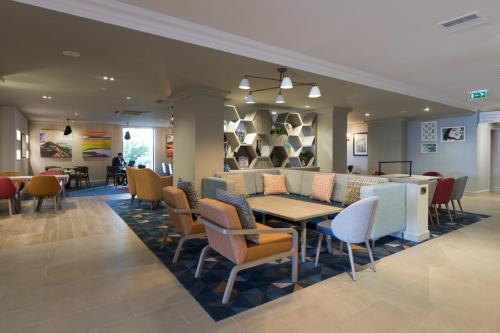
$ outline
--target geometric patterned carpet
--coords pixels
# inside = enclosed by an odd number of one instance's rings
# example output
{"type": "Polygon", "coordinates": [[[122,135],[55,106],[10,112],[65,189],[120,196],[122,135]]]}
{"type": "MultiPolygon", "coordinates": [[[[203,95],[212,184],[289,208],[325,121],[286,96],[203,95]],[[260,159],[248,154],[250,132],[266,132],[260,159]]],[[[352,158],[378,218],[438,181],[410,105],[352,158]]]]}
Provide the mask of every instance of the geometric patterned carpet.
{"type": "MultiPolygon", "coordinates": [[[[108,205],[121,217],[143,242],[172,273],[214,320],[218,321],[310,286],[316,283],[350,270],[349,260],[345,246],[343,256],[329,254],[324,248],[321,254],[319,267],[315,267],[313,260],[317,239],[314,231],[308,233],[308,244],[307,248],[308,260],[305,264],[299,264],[299,282],[294,284],[291,280],[291,263],[285,262],[267,264],[241,271],[238,275],[228,304],[223,305],[221,301],[228,276],[233,264],[212,251],[208,255],[201,278],[196,280],[194,276],[200,252],[206,244],[206,240],[192,240],[185,243],[178,262],[173,265],[172,260],[179,236],[171,231],[169,243],[162,249],[160,245],[163,230],[158,228],[168,222],[165,207],[150,211],[147,204],[143,205],[143,209],[132,207],[128,199],[107,201],[108,205]]],[[[480,221],[489,216],[479,214],[465,213],[463,217],[459,214],[455,224],[450,224],[446,213],[439,216],[441,224],[431,228],[431,239],[480,221]]],[[[417,244],[406,241],[402,242],[399,238],[389,236],[378,240],[373,250],[374,258],[378,260],[417,244]]],[[[356,266],[358,271],[370,262],[366,249],[361,246],[355,246],[354,253],[356,266]]],[[[339,249],[339,242],[333,241],[333,249],[339,249]]],[[[283,222],[267,220],[269,222],[284,223],[283,222]]]]}

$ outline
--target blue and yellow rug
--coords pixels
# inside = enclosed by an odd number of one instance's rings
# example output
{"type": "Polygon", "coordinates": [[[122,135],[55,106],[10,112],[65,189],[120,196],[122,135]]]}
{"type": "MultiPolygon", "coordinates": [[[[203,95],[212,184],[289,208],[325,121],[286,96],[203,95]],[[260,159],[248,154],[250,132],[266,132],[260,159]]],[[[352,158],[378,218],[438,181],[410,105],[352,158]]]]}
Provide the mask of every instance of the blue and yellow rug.
{"type": "MultiPolygon", "coordinates": [[[[141,209],[132,207],[129,200],[110,200],[108,204],[128,225],[165,266],[175,275],[179,282],[183,285],[214,320],[218,321],[307,287],[319,282],[350,270],[349,258],[346,252],[343,256],[328,254],[325,248],[321,255],[319,267],[315,267],[313,260],[317,239],[314,232],[309,233],[308,242],[308,251],[309,261],[299,265],[299,282],[294,284],[291,280],[291,266],[289,261],[263,265],[240,272],[234,286],[233,292],[228,305],[223,305],[221,301],[228,276],[233,264],[220,256],[210,251],[204,266],[204,271],[200,279],[195,279],[194,275],[201,249],[207,244],[205,240],[193,240],[185,243],[178,263],[173,264],[172,260],[178,240],[181,236],[172,234],[169,243],[162,249],[160,245],[163,230],[159,228],[168,222],[165,208],[150,211],[146,205],[141,209]]],[[[477,214],[466,213],[463,217],[459,216],[456,220],[457,224],[450,224],[448,216],[443,213],[440,217],[440,225],[432,228],[431,233],[434,238],[480,221],[489,216],[477,214]]],[[[375,261],[417,244],[407,241],[403,242],[395,237],[389,236],[378,240],[373,250],[375,261]]],[[[370,263],[366,248],[357,245],[354,249],[355,263],[359,268],[370,263]]],[[[334,241],[333,247],[339,249],[339,243],[334,241]]]]}

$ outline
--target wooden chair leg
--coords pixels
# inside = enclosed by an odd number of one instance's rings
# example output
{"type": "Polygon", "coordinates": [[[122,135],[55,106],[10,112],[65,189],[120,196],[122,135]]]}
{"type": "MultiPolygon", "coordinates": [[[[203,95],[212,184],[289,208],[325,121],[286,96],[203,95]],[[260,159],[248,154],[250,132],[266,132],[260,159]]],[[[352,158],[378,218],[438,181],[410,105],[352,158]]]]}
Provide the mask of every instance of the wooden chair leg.
{"type": "Polygon", "coordinates": [[[454,200],[450,200],[451,202],[452,207],[453,211],[453,215],[454,215],[456,219],[457,217],[457,213],[455,205],[454,200]]]}
{"type": "Polygon", "coordinates": [[[432,216],[431,208],[429,206],[428,211],[428,215],[432,226],[433,224],[434,226],[434,222],[432,216]]]}
{"type": "Polygon", "coordinates": [[[318,266],[319,259],[321,248],[323,238],[323,234],[321,232],[318,236],[318,240],[317,244],[315,260],[315,266],[318,266]]]}
{"type": "Polygon", "coordinates": [[[462,216],[464,215],[464,213],[463,208],[461,203],[461,199],[457,199],[457,202],[460,208],[462,216]]]}
{"type": "Polygon", "coordinates": [[[376,269],[374,260],[371,247],[370,246],[369,241],[368,239],[365,243],[369,254],[369,256],[371,263],[372,271],[376,272],[376,269]]]}
{"type": "Polygon", "coordinates": [[[11,218],[13,214],[12,203],[12,198],[9,198],[8,201],[9,215],[11,218]]]}
{"type": "Polygon", "coordinates": [[[447,209],[449,216],[451,224],[452,223],[454,223],[450,208],[449,209],[449,205],[447,202],[445,205],[447,209]]]}
{"type": "Polygon", "coordinates": [[[347,247],[348,249],[350,262],[351,266],[352,274],[352,278],[355,282],[356,280],[355,264],[354,261],[353,256],[352,245],[349,243],[347,243],[347,247]]]}
{"type": "Polygon", "coordinates": [[[436,217],[436,222],[438,226],[440,224],[438,212],[437,205],[434,205],[434,209],[436,217]]]}

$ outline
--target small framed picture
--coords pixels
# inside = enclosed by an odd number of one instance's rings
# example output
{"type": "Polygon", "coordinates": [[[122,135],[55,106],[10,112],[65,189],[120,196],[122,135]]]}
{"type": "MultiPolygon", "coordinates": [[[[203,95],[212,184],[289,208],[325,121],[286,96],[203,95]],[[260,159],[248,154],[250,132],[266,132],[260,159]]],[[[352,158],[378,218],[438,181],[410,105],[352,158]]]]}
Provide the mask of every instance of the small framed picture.
{"type": "Polygon", "coordinates": [[[422,122],[421,125],[421,141],[424,142],[433,142],[437,141],[437,121],[430,121],[426,122],[422,122]]]}
{"type": "Polygon", "coordinates": [[[425,154],[430,153],[437,153],[437,144],[435,143],[422,143],[421,146],[421,153],[425,154]]]}
{"type": "Polygon", "coordinates": [[[464,142],[465,140],[465,126],[456,126],[454,127],[442,127],[441,130],[441,142],[464,142]]]}
{"type": "Polygon", "coordinates": [[[356,156],[368,156],[367,147],[368,134],[369,133],[365,132],[363,133],[355,133],[353,136],[353,155],[356,156]]]}

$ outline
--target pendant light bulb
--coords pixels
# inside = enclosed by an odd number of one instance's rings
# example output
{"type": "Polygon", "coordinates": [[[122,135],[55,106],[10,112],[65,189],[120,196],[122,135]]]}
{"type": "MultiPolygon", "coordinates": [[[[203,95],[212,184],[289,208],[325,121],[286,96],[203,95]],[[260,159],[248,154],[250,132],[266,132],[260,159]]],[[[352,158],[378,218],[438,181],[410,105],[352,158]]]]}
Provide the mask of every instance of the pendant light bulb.
{"type": "Polygon", "coordinates": [[[240,81],[239,88],[245,90],[249,90],[250,88],[249,80],[245,77],[240,81]]]}
{"type": "Polygon", "coordinates": [[[319,88],[317,84],[314,84],[311,88],[308,97],[311,98],[316,98],[321,97],[321,93],[319,88]]]}
{"type": "Polygon", "coordinates": [[[280,104],[284,104],[285,102],[284,96],[282,94],[281,90],[280,90],[278,95],[277,96],[275,100],[275,103],[280,104]]]}
{"type": "Polygon", "coordinates": [[[285,75],[283,78],[283,79],[280,86],[281,89],[291,89],[293,88],[293,84],[292,81],[288,75],[285,75]]]}
{"type": "Polygon", "coordinates": [[[71,134],[72,133],[72,129],[69,123],[70,121],[70,119],[67,119],[67,124],[64,131],[64,135],[66,136],[71,134]]]}
{"type": "Polygon", "coordinates": [[[248,92],[250,93],[246,96],[246,104],[254,104],[255,102],[252,92],[248,92]]]}

